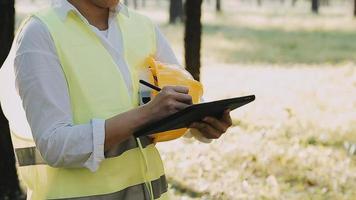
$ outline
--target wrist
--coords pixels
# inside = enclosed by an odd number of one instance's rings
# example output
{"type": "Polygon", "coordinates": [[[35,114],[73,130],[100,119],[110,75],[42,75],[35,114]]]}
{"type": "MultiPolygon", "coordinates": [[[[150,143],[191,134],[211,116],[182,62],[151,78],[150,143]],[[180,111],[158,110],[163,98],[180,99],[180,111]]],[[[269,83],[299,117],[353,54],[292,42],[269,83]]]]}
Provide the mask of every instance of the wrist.
{"type": "Polygon", "coordinates": [[[135,121],[137,122],[135,127],[134,130],[136,131],[141,127],[151,122],[152,120],[152,114],[150,107],[146,104],[147,105],[143,105],[137,108],[137,117],[135,121]]]}
{"type": "Polygon", "coordinates": [[[149,112],[148,108],[143,107],[139,107],[132,110],[125,112],[126,113],[121,113],[109,119],[105,120],[105,142],[104,147],[106,151],[112,148],[116,145],[126,140],[130,137],[143,126],[148,123],[148,119],[150,119],[149,112]]]}

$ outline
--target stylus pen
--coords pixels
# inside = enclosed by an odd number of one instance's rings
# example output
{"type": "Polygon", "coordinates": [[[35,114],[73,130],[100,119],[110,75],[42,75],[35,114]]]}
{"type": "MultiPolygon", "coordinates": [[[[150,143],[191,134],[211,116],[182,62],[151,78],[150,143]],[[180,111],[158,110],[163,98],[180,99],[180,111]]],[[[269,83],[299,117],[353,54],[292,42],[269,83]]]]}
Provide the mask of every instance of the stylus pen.
{"type": "Polygon", "coordinates": [[[161,92],[161,88],[158,87],[147,82],[143,80],[139,80],[140,83],[150,88],[159,92],[160,90],[161,92]]]}

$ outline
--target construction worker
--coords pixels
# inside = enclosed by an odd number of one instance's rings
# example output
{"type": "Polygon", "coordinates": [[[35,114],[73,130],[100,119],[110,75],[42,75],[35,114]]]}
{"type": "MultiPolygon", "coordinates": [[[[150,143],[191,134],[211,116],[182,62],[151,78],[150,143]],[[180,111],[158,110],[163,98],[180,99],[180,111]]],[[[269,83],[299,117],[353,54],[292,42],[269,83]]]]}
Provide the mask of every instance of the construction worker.
{"type": "MultiPolygon", "coordinates": [[[[0,72],[0,94],[3,111],[8,119],[21,177],[26,185],[28,199],[167,199],[167,184],[161,158],[150,137],[134,138],[133,133],[146,124],[163,118],[185,108],[191,104],[192,98],[188,93],[188,88],[181,86],[167,86],[153,99],[149,103],[139,106],[138,70],[146,58],[153,55],[156,60],[164,63],[179,64],[169,45],[156,26],[147,18],[127,8],[117,0],[60,0],[50,8],[35,14],[25,21],[18,32],[9,56],[0,72]]],[[[207,117],[201,122],[195,122],[190,127],[209,140],[219,138],[231,124],[230,111],[226,111],[221,119],[207,117]]]]}

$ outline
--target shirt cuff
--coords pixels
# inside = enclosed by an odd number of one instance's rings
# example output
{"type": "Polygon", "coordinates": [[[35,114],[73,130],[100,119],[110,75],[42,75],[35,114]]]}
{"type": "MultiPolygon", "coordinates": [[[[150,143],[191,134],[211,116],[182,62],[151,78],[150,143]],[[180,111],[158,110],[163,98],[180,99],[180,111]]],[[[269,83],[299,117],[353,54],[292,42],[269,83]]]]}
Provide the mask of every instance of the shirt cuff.
{"type": "Polygon", "coordinates": [[[91,120],[93,139],[93,149],[92,153],[89,158],[84,164],[84,166],[93,172],[97,171],[101,162],[105,159],[104,152],[105,129],[105,120],[101,119],[93,119],[91,120]]]}
{"type": "Polygon", "coordinates": [[[198,130],[193,128],[192,128],[188,129],[188,130],[184,136],[185,137],[190,138],[194,137],[197,140],[203,143],[211,143],[212,141],[212,139],[205,138],[202,133],[198,130]]]}

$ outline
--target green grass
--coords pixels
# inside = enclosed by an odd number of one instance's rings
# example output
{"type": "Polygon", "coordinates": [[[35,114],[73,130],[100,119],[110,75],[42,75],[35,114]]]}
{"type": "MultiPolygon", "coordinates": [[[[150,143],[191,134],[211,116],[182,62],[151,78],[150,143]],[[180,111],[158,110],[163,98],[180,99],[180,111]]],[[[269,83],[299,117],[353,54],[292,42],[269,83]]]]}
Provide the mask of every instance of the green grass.
{"type": "Polygon", "coordinates": [[[356,42],[356,36],[355,32],[339,31],[287,31],[280,29],[272,28],[265,28],[231,27],[207,24],[204,28],[205,39],[211,42],[205,46],[211,51],[209,53],[215,55],[216,59],[231,63],[261,63],[284,64],[302,63],[309,64],[322,64],[326,63],[333,64],[337,64],[345,62],[356,62],[356,42]],[[216,43],[212,41],[217,41],[216,43]]]}
{"type": "MultiPolygon", "coordinates": [[[[226,8],[223,14],[217,15],[210,9],[206,7],[202,18],[203,26],[203,38],[202,53],[203,59],[208,58],[220,63],[244,63],[248,64],[255,63],[260,63],[277,64],[285,66],[290,66],[294,64],[301,64],[316,65],[330,64],[337,65],[345,63],[356,63],[356,42],[356,30],[355,25],[356,21],[345,11],[348,11],[348,5],[323,8],[321,14],[317,16],[309,13],[309,4],[301,2],[301,6],[296,8],[283,7],[283,9],[277,6],[270,8],[257,8],[241,5],[235,5],[228,0],[227,6],[231,4],[231,9],[226,8]]],[[[182,55],[183,51],[182,43],[183,39],[183,25],[168,26],[165,21],[159,20],[155,20],[160,22],[161,27],[166,35],[172,43],[177,53],[182,55]]],[[[153,12],[153,10],[144,12],[149,15],[153,12]]],[[[160,19],[166,14],[159,13],[160,19]]]]}
{"type": "MultiPolygon", "coordinates": [[[[203,44],[202,52],[203,58],[209,58],[221,63],[242,63],[249,64],[253,63],[264,64],[277,64],[285,66],[296,64],[319,65],[327,64],[338,65],[346,63],[356,63],[356,42],[356,31],[348,30],[285,30],[284,28],[233,26],[210,24],[208,23],[204,25],[203,34],[203,44]]],[[[182,26],[175,26],[161,25],[163,31],[172,43],[175,50],[180,56],[183,52],[182,44],[183,36],[182,26]]]]}

